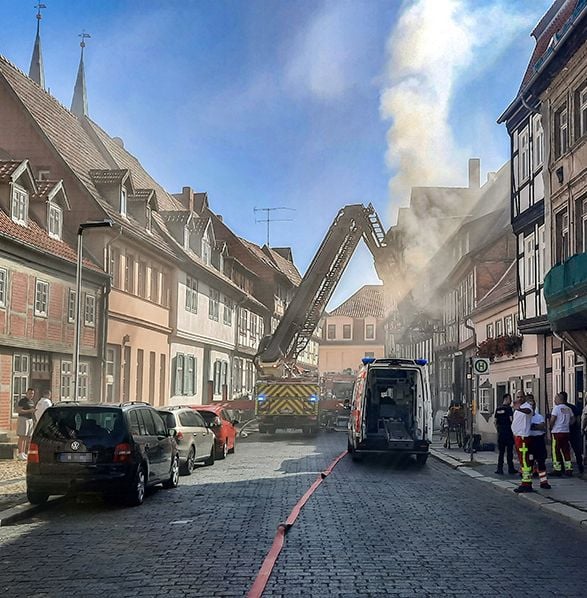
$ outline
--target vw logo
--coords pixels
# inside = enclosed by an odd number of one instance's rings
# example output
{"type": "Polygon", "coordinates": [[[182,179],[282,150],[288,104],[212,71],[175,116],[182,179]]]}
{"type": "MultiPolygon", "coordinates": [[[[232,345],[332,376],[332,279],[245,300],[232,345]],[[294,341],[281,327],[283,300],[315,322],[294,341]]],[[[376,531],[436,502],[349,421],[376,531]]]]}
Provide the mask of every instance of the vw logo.
{"type": "Polygon", "coordinates": [[[73,441],[71,444],[71,449],[75,451],[77,451],[80,447],[80,442],[76,441],[73,441]]]}

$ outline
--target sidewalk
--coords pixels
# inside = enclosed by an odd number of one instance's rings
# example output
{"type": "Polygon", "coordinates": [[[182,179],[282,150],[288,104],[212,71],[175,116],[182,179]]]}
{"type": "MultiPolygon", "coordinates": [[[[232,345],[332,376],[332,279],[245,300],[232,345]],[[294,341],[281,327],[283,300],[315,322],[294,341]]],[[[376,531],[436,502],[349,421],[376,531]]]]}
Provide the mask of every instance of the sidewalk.
{"type": "Polygon", "coordinates": [[[26,502],[26,483],[25,479],[26,469],[26,462],[11,460],[0,460],[0,511],[7,509],[19,504],[26,502]]]}
{"type": "MultiPolygon", "coordinates": [[[[534,493],[516,495],[521,499],[528,500],[538,507],[565,517],[575,522],[587,526],[587,480],[579,476],[577,470],[573,478],[553,478],[549,479],[552,486],[552,490],[543,490],[539,488],[538,479],[534,480],[534,493]]],[[[478,481],[492,484],[506,491],[512,492],[519,484],[519,475],[501,475],[495,474],[497,459],[497,452],[478,452],[473,455],[474,460],[472,466],[470,462],[470,454],[458,448],[445,449],[439,436],[434,436],[431,448],[431,454],[437,459],[478,481]]],[[[552,470],[551,460],[547,460],[547,466],[548,472],[552,470]]]]}

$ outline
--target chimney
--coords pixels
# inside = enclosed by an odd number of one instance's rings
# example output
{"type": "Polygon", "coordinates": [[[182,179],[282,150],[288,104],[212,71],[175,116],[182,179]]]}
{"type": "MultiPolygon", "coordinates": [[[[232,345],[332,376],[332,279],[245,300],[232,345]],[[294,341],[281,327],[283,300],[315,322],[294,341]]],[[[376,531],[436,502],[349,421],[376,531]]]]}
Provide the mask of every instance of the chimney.
{"type": "Polygon", "coordinates": [[[182,205],[186,210],[194,211],[194,204],[193,193],[192,188],[188,186],[184,186],[181,193],[173,194],[173,197],[177,199],[182,205]]]}
{"type": "Polygon", "coordinates": [[[469,189],[480,189],[480,158],[470,158],[468,163],[469,173],[469,189]]]}

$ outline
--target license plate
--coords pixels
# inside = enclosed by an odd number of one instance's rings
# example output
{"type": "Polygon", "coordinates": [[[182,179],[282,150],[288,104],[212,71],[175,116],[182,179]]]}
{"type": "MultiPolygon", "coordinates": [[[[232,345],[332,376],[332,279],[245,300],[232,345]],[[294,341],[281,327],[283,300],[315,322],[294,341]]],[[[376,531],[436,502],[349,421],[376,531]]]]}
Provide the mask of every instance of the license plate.
{"type": "Polygon", "coordinates": [[[58,453],[58,462],[84,463],[93,463],[93,453],[58,453]]]}

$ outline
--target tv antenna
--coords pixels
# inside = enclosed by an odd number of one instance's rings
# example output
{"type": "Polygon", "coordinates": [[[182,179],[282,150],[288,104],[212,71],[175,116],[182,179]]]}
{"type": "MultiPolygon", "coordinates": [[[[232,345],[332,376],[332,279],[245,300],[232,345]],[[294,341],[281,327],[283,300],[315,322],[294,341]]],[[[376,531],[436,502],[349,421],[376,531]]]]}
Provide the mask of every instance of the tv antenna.
{"type": "Polygon", "coordinates": [[[261,219],[254,218],[256,223],[266,223],[266,243],[269,248],[270,245],[270,224],[274,222],[290,222],[294,220],[291,218],[276,218],[272,217],[272,213],[276,211],[295,211],[295,209],[286,207],[270,207],[266,208],[254,208],[255,215],[259,212],[265,212],[265,218],[261,219]]]}

